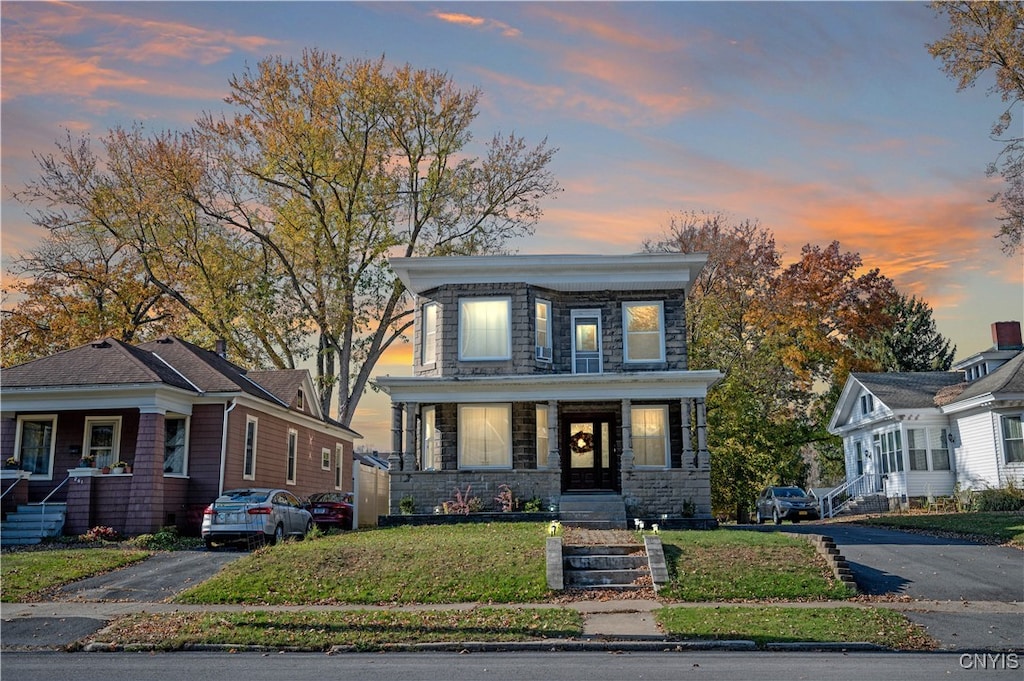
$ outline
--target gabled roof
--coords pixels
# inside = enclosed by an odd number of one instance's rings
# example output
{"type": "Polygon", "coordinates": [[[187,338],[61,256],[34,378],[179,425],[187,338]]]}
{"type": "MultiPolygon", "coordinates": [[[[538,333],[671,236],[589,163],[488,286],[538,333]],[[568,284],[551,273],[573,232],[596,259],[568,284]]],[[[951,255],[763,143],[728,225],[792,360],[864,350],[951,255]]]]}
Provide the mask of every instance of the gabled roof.
{"type": "Polygon", "coordinates": [[[963,383],[956,389],[951,389],[938,397],[937,403],[945,408],[944,411],[954,411],[957,406],[985,396],[990,396],[994,399],[1005,399],[1013,397],[1024,397],[1024,351],[1018,354],[991,373],[985,376],[968,383],[963,383]]]}
{"type": "Polygon", "coordinates": [[[299,389],[304,389],[305,399],[310,405],[306,408],[310,413],[319,414],[319,409],[315,397],[310,391],[311,385],[308,371],[300,369],[260,371],[249,371],[247,377],[274,395],[284,404],[294,407],[299,389]]]}
{"type": "Polygon", "coordinates": [[[887,373],[857,373],[851,374],[859,383],[887,407],[893,410],[906,409],[915,409],[935,407],[935,395],[939,390],[963,382],[962,372],[889,372],[887,373]]]}
{"type": "Polygon", "coordinates": [[[164,384],[196,392],[196,387],[187,380],[182,375],[150,353],[112,338],[102,340],[60,352],[53,355],[3,369],[1,380],[3,388],[24,388],[70,386],[164,384]]]}

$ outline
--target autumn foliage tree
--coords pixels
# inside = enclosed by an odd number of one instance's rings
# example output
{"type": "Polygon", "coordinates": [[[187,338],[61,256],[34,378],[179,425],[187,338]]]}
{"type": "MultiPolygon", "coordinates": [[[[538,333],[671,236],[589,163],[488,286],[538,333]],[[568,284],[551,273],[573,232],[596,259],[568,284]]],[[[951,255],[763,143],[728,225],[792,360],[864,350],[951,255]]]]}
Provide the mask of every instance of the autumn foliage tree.
{"type": "Polygon", "coordinates": [[[390,256],[502,253],[511,238],[531,233],[541,214],[540,201],[559,190],[547,167],[556,151],[543,142],[530,148],[519,136],[495,134],[474,157],[471,127],[478,113],[479,90],[458,88],[445,73],[405,65],[390,69],[382,59],[345,61],[330,53],[309,49],[297,61],[271,57],[231,79],[227,114],[201,114],[191,131],[144,134],[139,127],[113,129],[102,141],[103,153],[96,154],[89,145],[70,141],[41,162],[41,175],[20,197],[43,207],[36,221],[52,231],[69,231],[82,222],[97,225],[127,245],[146,281],[187,317],[194,335],[227,339],[232,356],[248,365],[289,367],[312,354],[324,412],[337,403],[339,421],[349,424],[379,356],[412,325],[406,293],[386,264],[390,256]]]}
{"type": "Polygon", "coordinates": [[[803,451],[807,446],[831,441],[825,428],[831,408],[829,386],[842,385],[850,370],[876,370],[878,364],[858,351],[861,341],[881,334],[890,322],[888,306],[897,296],[892,282],[875,270],[864,271],[859,255],[843,252],[836,241],[824,248],[806,245],[798,260],[785,268],[771,232],[754,221],[733,222],[717,213],[685,213],[674,217],[662,237],[644,244],[647,251],[707,252],[709,261],[692,286],[687,305],[690,369],[716,368],[726,376],[708,395],[708,443],[712,458],[712,502],[717,512],[743,518],[760,488],[769,484],[803,484],[807,473],[803,451]]]}

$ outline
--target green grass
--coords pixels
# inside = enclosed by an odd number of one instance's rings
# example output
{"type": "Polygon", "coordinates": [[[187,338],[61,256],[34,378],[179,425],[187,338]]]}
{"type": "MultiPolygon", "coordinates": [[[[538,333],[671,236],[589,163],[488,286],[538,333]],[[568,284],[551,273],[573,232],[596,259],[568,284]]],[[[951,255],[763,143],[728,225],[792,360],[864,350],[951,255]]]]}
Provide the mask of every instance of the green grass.
{"type": "Polygon", "coordinates": [[[1024,547],[1024,514],[1017,512],[972,512],[966,513],[887,515],[860,521],[867,524],[906,529],[913,529],[971,537],[980,537],[996,539],[1001,542],[1024,547]]]}
{"type": "Polygon", "coordinates": [[[582,617],[578,612],[560,608],[523,610],[495,608],[476,608],[468,611],[446,610],[414,612],[400,611],[375,611],[272,613],[256,611],[237,613],[178,613],[133,615],[118,621],[103,632],[102,641],[113,644],[148,644],[162,650],[173,650],[196,644],[256,645],[314,650],[326,650],[333,646],[351,646],[358,650],[378,650],[389,645],[435,642],[505,642],[577,637],[582,634],[582,617]]]}
{"type": "Polygon", "coordinates": [[[262,549],[223,568],[215,577],[179,595],[177,601],[189,603],[321,604],[345,603],[376,604],[380,603],[533,602],[547,599],[545,556],[545,525],[529,522],[393,528],[351,533],[304,542],[287,542],[279,546],[262,549]]]}
{"type": "Polygon", "coordinates": [[[670,583],[658,593],[662,598],[689,601],[712,601],[764,599],[811,600],[843,599],[854,595],[848,588],[834,579],[826,564],[806,539],[788,536],[781,533],[731,530],[702,531],[670,531],[661,533],[670,575],[670,583]]]}
{"type": "Polygon", "coordinates": [[[930,649],[936,644],[919,626],[910,622],[903,614],[890,610],[847,607],[833,608],[761,607],[728,606],[711,608],[701,607],[667,607],[656,611],[656,619],[669,636],[683,640],[753,640],[761,647],[768,643],[811,642],[815,643],[834,642],[846,643],[865,642],[900,649],[930,649]]]}
{"type": "Polygon", "coordinates": [[[31,551],[5,553],[0,560],[0,573],[2,577],[2,587],[0,599],[6,602],[16,602],[36,599],[46,590],[99,573],[109,571],[141,560],[151,555],[149,551],[102,548],[86,548],[31,551]]]}

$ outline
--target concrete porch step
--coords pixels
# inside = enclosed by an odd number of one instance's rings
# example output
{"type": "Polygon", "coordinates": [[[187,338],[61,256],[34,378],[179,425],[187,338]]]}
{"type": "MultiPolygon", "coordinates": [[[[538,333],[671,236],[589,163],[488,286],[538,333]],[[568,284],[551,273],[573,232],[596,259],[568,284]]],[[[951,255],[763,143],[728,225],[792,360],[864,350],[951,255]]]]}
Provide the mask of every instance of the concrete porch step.
{"type": "Polygon", "coordinates": [[[565,588],[636,590],[650,585],[650,569],[646,552],[642,544],[581,544],[562,546],[562,569],[565,588]]]}
{"type": "Polygon", "coordinates": [[[563,524],[594,529],[623,529],[627,527],[624,501],[620,495],[596,493],[598,494],[568,494],[561,497],[559,503],[559,519],[563,524]]]}
{"type": "Polygon", "coordinates": [[[0,546],[30,545],[40,543],[43,538],[59,536],[63,530],[66,512],[66,504],[60,503],[48,503],[44,505],[36,504],[19,505],[16,512],[8,514],[7,519],[0,524],[0,546]]]}

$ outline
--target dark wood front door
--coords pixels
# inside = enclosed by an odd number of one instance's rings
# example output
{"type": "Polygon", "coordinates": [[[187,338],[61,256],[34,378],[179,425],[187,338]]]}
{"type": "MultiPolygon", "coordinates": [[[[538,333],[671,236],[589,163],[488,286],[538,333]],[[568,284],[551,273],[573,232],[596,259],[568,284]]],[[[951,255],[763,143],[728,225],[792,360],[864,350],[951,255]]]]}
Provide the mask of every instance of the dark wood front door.
{"type": "Polygon", "coordinates": [[[610,414],[598,414],[576,415],[568,414],[561,418],[561,439],[563,482],[563,491],[599,491],[618,490],[618,458],[614,445],[614,417],[610,414]]]}

